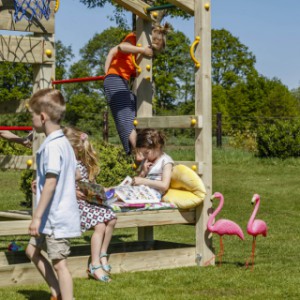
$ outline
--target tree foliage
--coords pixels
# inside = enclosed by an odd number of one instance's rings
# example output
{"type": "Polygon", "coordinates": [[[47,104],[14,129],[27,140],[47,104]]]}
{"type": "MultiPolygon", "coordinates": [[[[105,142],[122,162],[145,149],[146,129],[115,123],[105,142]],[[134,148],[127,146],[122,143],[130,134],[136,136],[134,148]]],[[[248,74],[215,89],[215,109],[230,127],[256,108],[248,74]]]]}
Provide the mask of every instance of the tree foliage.
{"type": "Polygon", "coordinates": [[[71,46],[64,46],[60,40],[59,40],[55,43],[56,57],[56,62],[55,60],[56,66],[56,71],[55,69],[56,79],[59,80],[65,78],[65,77],[67,74],[67,65],[74,57],[71,46]]]}
{"type": "Polygon", "coordinates": [[[249,51],[247,47],[240,42],[238,38],[233,36],[230,32],[224,29],[219,30],[212,30],[212,80],[213,84],[222,86],[225,88],[229,88],[242,81],[246,81],[248,76],[256,71],[254,67],[256,61],[255,56],[249,51]]]}
{"type": "Polygon", "coordinates": [[[13,100],[20,100],[28,98],[30,96],[32,88],[32,66],[29,64],[16,63],[4,62],[0,62],[0,88],[1,86],[0,93],[0,100],[1,102],[13,100]]]}

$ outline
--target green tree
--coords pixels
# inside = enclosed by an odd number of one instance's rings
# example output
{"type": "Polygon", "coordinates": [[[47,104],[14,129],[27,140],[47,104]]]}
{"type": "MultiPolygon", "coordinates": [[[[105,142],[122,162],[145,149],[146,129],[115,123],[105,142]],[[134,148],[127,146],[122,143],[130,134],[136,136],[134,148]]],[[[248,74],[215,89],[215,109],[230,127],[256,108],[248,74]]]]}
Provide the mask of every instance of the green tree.
{"type": "Polygon", "coordinates": [[[1,86],[0,93],[0,101],[3,102],[13,100],[20,100],[28,98],[30,96],[32,89],[32,66],[29,64],[16,63],[4,62],[0,62],[0,88],[1,86]]]}
{"type": "Polygon", "coordinates": [[[120,43],[129,31],[121,28],[111,27],[98,34],[95,34],[88,42],[80,51],[82,58],[87,64],[87,67],[91,69],[92,74],[95,76],[104,74],[104,67],[106,58],[108,53],[111,48],[120,43]]]}
{"type": "Polygon", "coordinates": [[[190,40],[181,32],[177,31],[168,34],[166,50],[155,58],[153,62],[153,66],[154,94],[156,99],[157,111],[171,108],[179,102],[186,102],[192,99],[194,95],[194,86],[193,73],[194,67],[189,54],[189,50],[190,40]]]}
{"type": "Polygon", "coordinates": [[[66,77],[68,70],[68,64],[74,57],[71,46],[64,46],[60,40],[59,40],[55,42],[56,58],[56,62],[55,60],[56,68],[55,72],[56,74],[56,79],[58,80],[66,78],[66,77]]]}
{"type": "Polygon", "coordinates": [[[230,32],[224,29],[219,30],[212,30],[212,80],[213,84],[217,85],[221,85],[225,88],[229,88],[242,81],[247,81],[247,76],[256,71],[254,67],[256,60],[255,56],[249,51],[247,47],[240,42],[238,38],[233,36],[230,32]]]}
{"type": "MultiPolygon", "coordinates": [[[[177,101],[187,101],[193,97],[193,87],[194,83],[192,79],[193,65],[189,56],[189,46],[190,42],[186,36],[180,32],[172,32],[168,35],[166,51],[158,55],[153,61],[153,74],[155,102],[158,110],[171,108],[177,101]]],[[[79,51],[82,57],[82,62],[85,66],[86,76],[89,74],[95,76],[104,74],[104,66],[107,55],[111,48],[122,41],[128,31],[118,28],[111,27],[96,35],[79,51]]],[[[103,94],[102,85],[97,83],[97,87],[101,86],[101,91],[103,94]]]]}
{"type": "MultiPolygon", "coordinates": [[[[67,100],[67,111],[65,120],[68,125],[76,126],[82,130],[88,132],[89,134],[94,133],[99,134],[99,132],[103,127],[103,120],[102,116],[104,111],[106,108],[106,102],[103,96],[100,92],[100,81],[94,82],[85,82],[68,84],[64,86],[64,90],[67,100]]],[[[72,78],[77,78],[88,77],[93,75],[88,63],[84,60],[80,60],[72,65],[70,68],[69,75],[72,78]]]]}

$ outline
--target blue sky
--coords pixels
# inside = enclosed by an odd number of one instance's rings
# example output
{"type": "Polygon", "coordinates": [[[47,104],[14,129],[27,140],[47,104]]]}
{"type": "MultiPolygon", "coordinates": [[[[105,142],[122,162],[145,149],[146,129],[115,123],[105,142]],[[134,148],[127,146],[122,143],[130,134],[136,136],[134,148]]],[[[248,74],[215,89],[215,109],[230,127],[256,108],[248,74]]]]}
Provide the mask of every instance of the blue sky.
{"type": "MultiPolygon", "coordinates": [[[[212,28],[217,29],[224,28],[240,39],[241,43],[247,46],[251,52],[255,55],[257,60],[256,67],[259,73],[269,78],[277,77],[287,86],[291,89],[300,87],[300,20],[299,16],[300,8],[300,0],[212,0],[211,12],[212,14],[212,28]]],[[[94,35],[115,24],[108,20],[107,15],[112,14],[113,8],[108,5],[102,8],[89,9],[77,0],[69,0],[67,1],[60,1],[60,8],[56,15],[56,39],[60,39],[66,46],[72,46],[73,51],[76,56],[76,61],[79,57],[79,51],[94,35]]],[[[189,20],[173,19],[170,20],[175,29],[184,32],[193,41],[194,35],[193,17],[189,20]]],[[[129,21],[132,17],[128,14],[129,21]]]]}

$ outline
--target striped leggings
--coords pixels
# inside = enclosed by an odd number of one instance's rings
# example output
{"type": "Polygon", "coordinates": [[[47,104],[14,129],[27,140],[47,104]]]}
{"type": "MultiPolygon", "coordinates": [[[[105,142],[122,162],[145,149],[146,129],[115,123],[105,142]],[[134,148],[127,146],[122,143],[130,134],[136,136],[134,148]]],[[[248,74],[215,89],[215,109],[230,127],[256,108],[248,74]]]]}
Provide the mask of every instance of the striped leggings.
{"type": "Polygon", "coordinates": [[[128,83],[125,79],[117,75],[107,75],[104,80],[104,88],[108,104],[111,110],[115,123],[119,136],[126,154],[131,154],[131,146],[129,141],[129,137],[131,133],[135,128],[133,122],[136,116],[136,96],[129,90],[128,83]]]}

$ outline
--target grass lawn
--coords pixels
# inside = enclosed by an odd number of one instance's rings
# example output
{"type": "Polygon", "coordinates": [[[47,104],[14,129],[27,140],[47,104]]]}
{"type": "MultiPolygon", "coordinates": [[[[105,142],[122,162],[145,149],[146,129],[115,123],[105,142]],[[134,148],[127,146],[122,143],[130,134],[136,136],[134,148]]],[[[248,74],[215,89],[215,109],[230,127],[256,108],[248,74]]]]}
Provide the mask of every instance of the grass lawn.
{"type": "MultiPolygon", "coordinates": [[[[213,149],[213,192],[217,191],[222,192],[225,198],[224,208],[218,218],[228,218],[238,223],[245,232],[245,241],[239,240],[236,236],[224,237],[225,252],[222,266],[180,268],[160,271],[114,274],[112,283],[106,284],[83,278],[74,280],[75,293],[76,299],[179,299],[300,299],[300,269],[298,263],[300,248],[300,226],[298,226],[300,214],[300,182],[299,178],[300,160],[292,159],[283,161],[275,159],[271,160],[262,160],[244,152],[226,149],[222,150],[213,149]],[[252,237],[248,236],[246,232],[246,226],[253,208],[250,202],[254,193],[261,194],[261,203],[258,218],[265,220],[269,228],[267,239],[259,236],[257,240],[255,267],[253,272],[245,269],[244,264],[251,252],[252,237]]],[[[18,174],[12,171],[0,173],[1,186],[0,203],[0,209],[8,209],[19,208],[19,202],[23,195],[16,189],[18,174]]],[[[34,300],[49,299],[49,288],[44,284],[3,288],[0,288],[0,299],[30,299],[34,300]]],[[[189,243],[194,243],[194,231],[192,226],[176,226],[163,226],[155,228],[155,239],[189,243]]],[[[132,229],[115,230],[115,241],[136,240],[136,230],[132,229]]],[[[214,242],[215,252],[219,251],[219,238],[214,235],[214,242]]],[[[9,240],[5,238],[0,238],[0,247],[5,248],[9,240]]],[[[20,238],[26,244],[27,237],[20,238]]],[[[182,159],[172,155],[177,160],[182,159]]],[[[181,151],[177,149],[179,157],[181,151]]],[[[192,159],[185,156],[185,160],[192,159]]]]}

